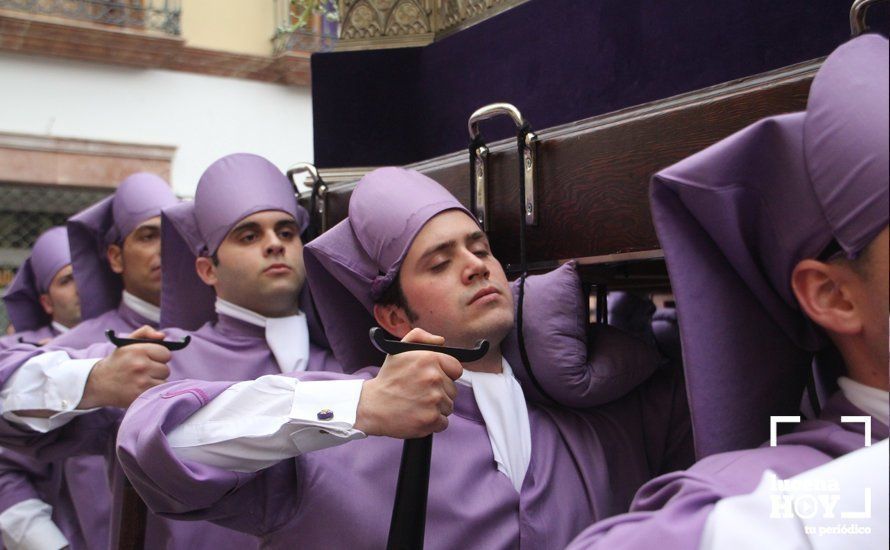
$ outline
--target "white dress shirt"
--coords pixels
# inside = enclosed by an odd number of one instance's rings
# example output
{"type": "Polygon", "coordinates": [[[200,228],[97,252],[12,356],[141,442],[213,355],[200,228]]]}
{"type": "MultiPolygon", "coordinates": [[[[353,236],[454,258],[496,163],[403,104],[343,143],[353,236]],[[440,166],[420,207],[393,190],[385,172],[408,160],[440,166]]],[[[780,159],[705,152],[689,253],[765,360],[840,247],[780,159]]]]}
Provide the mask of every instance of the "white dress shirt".
{"type": "Polygon", "coordinates": [[[515,489],[519,492],[527,471],[531,454],[531,442],[529,418],[525,398],[509,364],[503,358],[502,363],[502,372],[497,374],[471,371],[465,369],[456,383],[472,386],[476,401],[485,423],[497,468],[510,479],[515,489]]]}
{"type": "Polygon", "coordinates": [[[69,545],[67,539],[51,519],[52,507],[44,502],[37,499],[28,499],[10,507],[0,515],[0,531],[3,543],[7,550],[58,550],[69,545]]]}
{"type": "Polygon", "coordinates": [[[838,384],[845,398],[852,404],[862,411],[871,416],[885,425],[890,426],[890,394],[885,391],[871,387],[853,380],[845,376],[838,377],[838,384]]]}
{"type": "Polygon", "coordinates": [[[156,324],[160,322],[160,308],[146,301],[139,298],[125,290],[122,292],[122,301],[124,305],[144,318],[150,320],[156,324]]]}
{"type": "Polygon", "coordinates": [[[310,349],[308,327],[306,317],[302,312],[291,316],[276,318],[265,317],[252,311],[217,297],[215,305],[216,312],[265,329],[265,339],[277,362],[279,367],[283,373],[299,371],[304,371],[308,365],[310,349]]]}
{"type": "MultiPolygon", "coordinates": [[[[269,375],[256,380],[235,384],[211,401],[170,433],[167,440],[178,457],[238,472],[253,472],[305,453],[345,443],[366,436],[353,427],[363,380],[301,382],[289,377],[269,375]],[[316,416],[321,409],[334,410],[334,418],[328,421],[317,421],[316,416]]],[[[531,441],[528,414],[524,397],[508,363],[504,360],[502,374],[477,373],[465,370],[458,383],[473,387],[478,406],[485,422],[498,470],[505,474],[519,492],[530,461],[531,441]]]]}
{"type": "MultiPolygon", "coordinates": [[[[64,351],[52,351],[35,356],[18,369],[0,389],[0,412],[5,419],[42,433],[50,431],[66,424],[79,415],[86,414],[96,409],[82,410],[75,409],[81,400],[91,370],[101,358],[73,360],[64,351]],[[47,410],[56,413],[48,418],[40,418],[18,415],[17,410],[47,410]]],[[[160,320],[160,309],[124,290],[121,297],[124,305],[143,317],[156,322],[160,320]]]]}

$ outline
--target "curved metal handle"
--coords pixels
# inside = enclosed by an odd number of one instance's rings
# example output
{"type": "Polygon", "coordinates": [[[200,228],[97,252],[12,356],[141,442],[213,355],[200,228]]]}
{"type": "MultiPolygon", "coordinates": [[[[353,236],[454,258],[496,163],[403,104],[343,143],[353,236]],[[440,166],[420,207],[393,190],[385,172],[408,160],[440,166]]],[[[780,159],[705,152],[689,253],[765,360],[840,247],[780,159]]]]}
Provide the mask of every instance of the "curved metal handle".
{"type": "Polygon", "coordinates": [[[174,341],[150,339],[138,339],[118,337],[114,330],[106,330],[105,334],[109,341],[117,347],[123,347],[129,345],[146,343],[159,345],[164,347],[171,351],[177,351],[185,348],[190,343],[191,339],[190,335],[186,335],[181,341],[174,341]]]}
{"type": "Polygon", "coordinates": [[[471,139],[477,138],[480,133],[478,127],[479,122],[502,115],[507,115],[512,119],[517,128],[521,128],[525,121],[520,112],[516,107],[508,103],[494,103],[482,107],[473,112],[468,121],[468,131],[471,139]]]}
{"type": "Polygon", "coordinates": [[[308,173],[313,182],[311,188],[307,190],[311,193],[311,214],[318,217],[318,224],[317,230],[321,233],[325,232],[327,228],[326,195],[328,188],[327,184],[320,176],[317,169],[313,164],[306,162],[293,164],[288,170],[286,174],[298,194],[300,193],[299,186],[295,179],[296,175],[302,173],[308,173]]]}
{"type": "Polygon", "coordinates": [[[294,178],[295,175],[303,173],[308,173],[313,182],[313,185],[305,191],[312,191],[320,179],[317,169],[313,164],[306,162],[296,163],[287,170],[286,174],[288,178],[294,186],[298,193],[300,193],[299,185],[294,178]]]}
{"type": "Polygon", "coordinates": [[[488,150],[481,137],[479,126],[481,121],[503,115],[509,116],[513,121],[522,139],[519,148],[520,168],[524,194],[522,209],[525,223],[529,225],[538,225],[538,213],[535,189],[536,155],[536,147],[537,137],[519,111],[514,105],[507,103],[493,103],[477,109],[468,119],[468,130],[471,138],[470,153],[470,175],[471,209],[485,232],[489,229],[489,222],[487,204],[487,162],[488,150]]]}
{"type": "Polygon", "coordinates": [[[851,36],[856,37],[868,31],[868,27],[866,21],[867,10],[874,4],[875,4],[884,0],[854,0],[854,1],[851,7],[849,19],[850,22],[851,36]]]}
{"type": "Polygon", "coordinates": [[[410,351],[430,351],[449,355],[463,363],[476,361],[482,359],[488,352],[490,345],[486,339],[479,340],[474,348],[458,348],[418,343],[402,342],[398,340],[391,340],[387,338],[387,333],[379,327],[375,327],[370,330],[370,337],[373,345],[380,351],[389,355],[394,355],[410,351]]]}

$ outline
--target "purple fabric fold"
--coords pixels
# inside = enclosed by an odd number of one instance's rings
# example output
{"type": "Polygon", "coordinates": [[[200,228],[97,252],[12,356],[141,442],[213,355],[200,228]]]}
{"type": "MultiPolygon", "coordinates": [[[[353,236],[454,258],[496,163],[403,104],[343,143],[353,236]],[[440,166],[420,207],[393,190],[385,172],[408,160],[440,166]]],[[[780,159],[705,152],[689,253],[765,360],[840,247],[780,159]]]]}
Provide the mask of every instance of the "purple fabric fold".
{"type": "Polygon", "coordinates": [[[110,244],[119,244],[140,224],[147,220],[160,215],[163,208],[175,204],[177,200],[168,184],[158,176],[148,173],[136,173],[123,180],[114,194],[68,219],[68,232],[74,275],[81,301],[82,320],[90,319],[116,307],[119,302],[123,288],[121,278],[111,270],[107,260],[107,249],[110,244]]]}
{"type": "Polygon", "coordinates": [[[868,34],[841,46],[828,58],[814,80],[806,112],[777,116],[763,120],[654,175],[651,187],[651,209],[675,294],[697,453],[701,457],[719,452],[757,446],[769,437],[769,416],[798,414],[803,388],[815,353],[829,345],[826,337],[800,310],[791,289],[790,274],[799,260],[818,257],[835,240],[847,257],[854,258],[888,223],[888,40],[868,34]]]}

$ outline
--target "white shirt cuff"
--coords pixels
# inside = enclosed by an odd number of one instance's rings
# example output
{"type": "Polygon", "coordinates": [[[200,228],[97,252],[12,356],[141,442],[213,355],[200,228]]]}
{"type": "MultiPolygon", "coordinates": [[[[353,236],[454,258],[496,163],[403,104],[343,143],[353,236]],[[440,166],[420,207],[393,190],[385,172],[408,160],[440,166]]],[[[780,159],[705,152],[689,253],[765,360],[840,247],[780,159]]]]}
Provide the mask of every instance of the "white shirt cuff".
{"type": "Polygon", "coordinates": [[[177,457],[237,472],[254,472],[301,454],[341,444],[353,439],[365,437],[364,433],[353,428],[363,380],[347,380],[302,382],[295,378],[278,375],[267,375],[254,380],[235,384],[207,404],[168,434],[168,442],[177,457]],[[329,420],[319,420],[318,413],[323,409],[334,410],[334,417],[329,420]]]}
{"type": "Polygon", "coordinates": [[[357,409],[364,380],[338,380],[336,381],[320,381],[300,382],[295,386],[293,403],[290,414],[291,424],[296,424],[301,427],[290,435],[297,450],[301,454],[337,445],[353,439],[365,437],[364,433],[353,428],[356,420],[357,409]]]}
{"type": "Polygon", "coordinates": [[[68,541],[59,529],[51,519],[52,508],[46,503],[36,499],[28,499],[10,507],[0,515],[0,530],[5,547],[9,550],[57,550],[68,546],[68,541]]]}
{"type": "Polygon", "coordinates": [[[56,429],[66,424],[77,416],[91,412],[96,409],[82,410],[75,409],[82,399],[87,380],[93,367],[100,359],[89,359],[71,360],[67,353],[60,351],[55,351],[38,355],[31,359],[11,376],[0,392],[0,399],[3,417],[12,422],[29,427],[33,430],[43,433],[56,429]],[[16,412],[26,410],[44,410],[56,412],[52,416],[45,418],[22,416],[16,412]]]}

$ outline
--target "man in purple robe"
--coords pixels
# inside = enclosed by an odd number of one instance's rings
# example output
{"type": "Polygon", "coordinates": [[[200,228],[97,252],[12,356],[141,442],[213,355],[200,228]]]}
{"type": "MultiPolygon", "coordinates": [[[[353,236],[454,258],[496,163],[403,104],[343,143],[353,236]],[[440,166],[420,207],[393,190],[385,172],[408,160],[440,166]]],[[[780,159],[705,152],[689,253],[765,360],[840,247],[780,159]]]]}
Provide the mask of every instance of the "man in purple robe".
{"type": "MultiPolygon", "coordinates": [[[[36,240],[30,256],[21,266],[3,298],[11,324],[22,329],[0,339],[0,351],[19,344],[43,345],[58,335],[66,332],[80,321],[80,303],[74,281],[66,227],[55,227],[46,231],[36,240]]],[[[31,509],[44,509],[47,504],[41,501],[39,494],[53,478],[53,471],[49,464],[43,464],[5,449],[0,449],[0,522],[0,530],[9,548],[25,545],[29,536],[37,536],[39,542],[30,541],[39,546],[52,546],[57,539],[64,546],[65,540],[47,514],[32,514],[31,509]]]]}
{"type": "MultiPolygon", "coordinates": [[[[35,433],[50,430],[67,416],[78,402],[70,397],[81,388],[90,372],[90,365],[82,361],[73,361],[64,350],[82,348],[106,340],[105,329],[128,334],[143,325],[158,325],[160,297],[160,210],[177,202],[168,184],[154,174],[138,173],[123,180],[114,194],[69,219],[65,247],[69,247],[74,279],[77,284],[83,321],[42,348],[24,345],[8,350],[0,359],[2,386],[0,396],[4,420],[0,431],[19,437],[33,437],[35,433]],[[55,406],[57,414],[47,419],[17,415],[16,410],[52,410],[55,406]],[[17,385],[7,379],[17,371],[17,385]]],[[[15,519],[8,530],[15,533],[17,545],[27,547],[29,540],[50,546],[63,539],[74,548],[95,548],[107,545],[110,497],[104,463],[99,456],[68,457],[65,452],[55,456],[30,453],[31,457],[15,457],[0,463],[0,469],[9,484],[4,496],[8,503],[31,502],[6,517],[15,519]],[[51,507],[31,501],[36,490],[51,507]],[[62,530],[53,533],[53,521],[62,530]]]]}
{"type": "Polygon", "coordinates": [[[654,176],[651,192],[653,214],[675,292],[697,455],[702,459],[689,470],[668,474],[643,486],[628,513],[596,524],[579,536],[570,548],[643,549],[655,544],[666,549],[729,547],[824,547],[887,548],[887,442],[862,455],[856,451],[888,437],[888,185],[888,40],[873,34],[849,41],[830,55],[814,79],[806,111],[765,119],[654,176]],[[873,534],[843,534],[844,514],[862,512],[864,488],[875,498],[874,517],[857,520],[873,534]],[[822,394],[821,416],[799,422],[804,385],[816,371],[807,391],[815,409],[822,394]],[[804,510],[796,506],[797,498],[818,502],[817,495],[830,506],[804,510]],[[853,510],[836,507],[851,491],[859,497],[853,510]],[[834,523],[841,534],[827,535],[828,523],[834,523]],[[840,388],[824,394],[818,387],[840,388]],[[790,432],[777,437],[776,428],[790,432]]]}
{"type": "MultiPolygon", "coordinates": [[[[35,243],[30,256],[21,266],[3,298],[12,325],[21,328],[11,336],[0,338],[0,351],[19,344],[42,345],[61,333],[66,332],[80,321],[80,304],[73,278],[67,233],[65,227],[54,227],[43,233],[35,243]]],[[[62,548],[68,541],[50,517],[47,500],[54,502],[56,498],[59,469],[0,447],[0,531],[7,548],[13,550],[20,547],[62,548]]]]}
{"type": "Polygon", "coordinates": [[[333,353],[352,375],[310,372],[240,383],[181,381],[147,391],[131,405],[118,433],[118,457],[134,485],[154,512],[171,517],[208,520],[262,536],[268,548],[379,548],[385,546],[403,440],[434,433],[425,541],[428,548],[561,547],[590,520],[620,512],[640,483],[683,462],[683,411],[670,409],[679,400],[673,380],[658,373],[639,387],[633,362],[658,362],[650,347],[605,326],[588,349],[586,314],[579,281],[572,265],[526,281],[526,320],[522,329],[539,390],[536,394],[516,341],[513,293],[479,226],[457,200],[438,184],[417,172],[384,167],[365,176],[351,195],[348,218],[306,246],[305,261],[314,301],[333,353]],[[493,344],[484,359],[462,365],[446,354],[414,351],[384,358],[368,342],[368,329],[377,324],[403,340],[469,348],[483,336],[493,344]],[[563,407],[540,395],[540,391],[578,408],[563,407]]]}
{"type": "Polygon", "coordinates": [[[44,344],[56,336],[69,330],[80,322],[80,303],[72,273],[71,259],[66,228],[54,227],[42,233],[35,243],[30,256],[20,267],[15,277],[3,296],[7,314],[16,332],[8,336],[0,337],[0,352],[19,343],[44,344]]]}
{"type": "MultiPolygon", "coordinates": [[[[65,350],[69,359],[88,361],[94,370],[143,372],[146,384],[157,384],[169,374],[172,379],[249,380],[272,374],[310,370],[340,373],[340,366],[331,356],[313,318],[308,290],[303,292],[305,276],[300,235],[308,224],[308,214],[297,204],[292,185],[278,168],[260,156],[234,153],[215,162],[202,174],[194,201],[165,208],[162,215],[162,257],[164,268],[161,301],[161,323],[165,332],[141,329],[142,337],[180,340],[190,336],[189,346],[173,353],[156,344],[140,344],[117,349],[106,343],[79,350],[65,350]]],[[[49,432],[46,442],[34,442],[49,454],[67,450],[103,453],[110,467],[113,493],[111,547],[117,548],[125,479],[114,457],[112,444],[122,410],[139,393],[136,387],[128,394],[88,382],[74,398],[80,417],[49,432]]],[[[147,518],[145,548],[256,548],[257,538],[209,523],[168,520],[149,513],[147,518]]]]}

